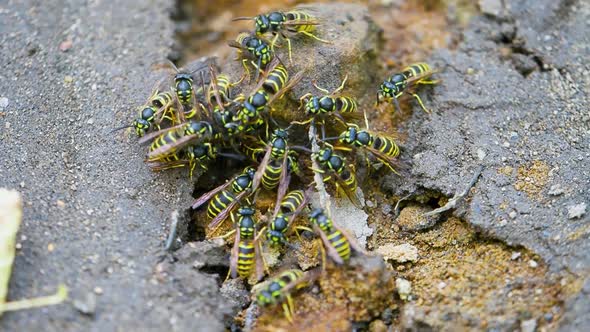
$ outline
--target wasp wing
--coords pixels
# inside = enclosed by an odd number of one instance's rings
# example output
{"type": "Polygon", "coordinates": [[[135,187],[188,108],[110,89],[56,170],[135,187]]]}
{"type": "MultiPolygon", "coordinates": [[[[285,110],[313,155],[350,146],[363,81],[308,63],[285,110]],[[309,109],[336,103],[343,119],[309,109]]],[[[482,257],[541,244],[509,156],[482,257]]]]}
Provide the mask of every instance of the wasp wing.
{"type": "Polygon", "coordinates": [[[192,204],[192,209],[196,209],[209,200],[218,193],[225,189],[232,183],[235,178],[235,176],[233,180],[228,181],[214,189],[206,193],[201,196],[192,204]]]}
{"type": "Polygon", "coordinates": [[[430,76],[440,71],[437,69],[430,69],[432,70],[425,71],[417,75],[410,78],[406,81],[407,85],[409,86],[416,83],[421,80],[430,76]]]}
{"type": "Polygon", "coordinates": [[[270,145],[267,145],[267,150],[254,176],[252,186],[252,192],[254,192],[257,190],[267,166],[270,160],[271,152],[272,149],[270,145]]]}
{"type": "Polygon", "coordinates": [[[236,223],[236,233],[234,241],[234,244],[231,251],[230,260],[230,274],[232,278],[236,278],[237,276],[237,271],[238,259],[239,251],[240,235],[240,231],[238,226],[236,223]]]}
{"type": "Polygon", "coordinates": [[[200,143],[202,139],[203,139],[209,135],[192,134],[194,135],[185,135],[178,139],[172,143],[163,145],[148,153],[148,160],[153,161],[175,152],[181,149],[194,142],[196,143],[200,143]]]}
{"type": "Polygon", "coordinates": [[[249,191],[245,190],[233,198],[235,199],[222,211],[209,223],[208,228],[213,229],[217,228],[221,222],[222,222],[226,219],[228,215],[241,200],[249,191]]]}
{"type": "Polygon", "coordinates": [[[320,237],[323,243],[327,253],[332,259],[335,263],[340,265],[344,263],[343,259],[340,256],[337,251],[332,245],[327,237],[327,236],[317,225],[313,224],[312,225],[312,226],[314,230],[320,237]]]}

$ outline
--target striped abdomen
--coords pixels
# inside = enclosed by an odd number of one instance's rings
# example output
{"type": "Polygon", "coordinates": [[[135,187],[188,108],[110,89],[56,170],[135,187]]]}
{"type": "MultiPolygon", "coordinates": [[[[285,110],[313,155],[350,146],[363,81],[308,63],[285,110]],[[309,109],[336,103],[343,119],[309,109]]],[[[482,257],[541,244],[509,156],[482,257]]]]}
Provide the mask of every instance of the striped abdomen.
{"type": "Polygon", "coordinates": [[[238,251],[237,270],[240,277],[246,278],[250,275],[253,268],[255,264],[255,253],[254,241],[250,239],[246,240],[243,240],[238,243],[238,251]]]}
{"type": "Polygon", "coordinates": [[[280,204],[281,211],[286,214],[294,213],[297,209],[304,201],[304,190],[295,190],[288,193],[283,199],[280,204]]]}
{"type": "Polygon", "coordinates": [[[355,99],[351,97],[346,96],[342,96],[337,98],[336,99],[336,108],[339,112],[344,113],[352,112],[356,112],[358,107],[357,108],[357,103],[355,99]]]}
{"type": "Polygon", "coordinates": [[[391,138],[382,136],[376,136],[373,144],[373,148],[380,151],[381,152],[386,155],[392,157],[396,157],[400,154],[400,150],[397,144],[391,138]]]}
{"type": "MultiPolygon", "coordinates": [[[[302,11],[290,11],[285,14],[288,21],[294,21],[298,22],[303,21],[313,21],[316,19],[311,15],[302,11]]],[[[311,24],[304,24],[300,25],[289,27],[290,30],[297,31],[313,32],[315,29],[315,25],[311,24]]]]}
{"type": "Polygon", "coordinates": [[[404,75],[409,79],[413,77],[418,76],[426,72],[431,71],[431,70],[430,66],[426,63],[416,63],[410,65],[403,69],[403,75],[404,75]]]}
{"type": "Polygon", "coordinates": [[[235,199],[234,195],[228,191],[224,190],[214,196],[210,201],[208,206],[207,213],[208,217],[212,219],[216,217],[219,213],[226,209],[229,204],[235,199]]]}
{"type": "Polygon", "coordinates": [[[279,183],[281,175],[282,170],[282,166],[280,162],[275,161],[271,161],[266,167],[263,174],[261,181],[263,187],[267,190],[271,190],[275,188],[279,183]]]}
{"type": "Polygon", "coordinates": [[[263,84],[263,88],[269,93],[276,94],[280,89],[284,87],[289,78],[288,72],[286,68],[282,64],[278,64],[268,75],[266,79],[263,84]]]}
{"type": "Polygon", "coordinates": [[[350,244],[347,239],[341,231],[337,229],[333,229],[327,236],[328,240],[331,244],[336,250],[341,258],[345,261],[349,260],[351,255],[351,251],[350,244]]]}

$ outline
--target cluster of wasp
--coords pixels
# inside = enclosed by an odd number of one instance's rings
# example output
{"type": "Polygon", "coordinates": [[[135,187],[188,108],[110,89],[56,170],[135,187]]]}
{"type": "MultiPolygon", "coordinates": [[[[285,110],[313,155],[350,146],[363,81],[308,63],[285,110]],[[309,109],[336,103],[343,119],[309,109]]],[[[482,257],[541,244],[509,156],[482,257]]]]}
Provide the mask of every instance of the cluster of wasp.
{"type": "MultiPolygon", "coordinates": [[[[400,149],[391,136],[369,130],[365,113],[365,129],[356,124],[363,114],[354,98],[343,94],[346,78],[336,90],[328,91],[311,82],[317,91],[299,97],[301,115],[305,115],[305,121],[286,121],[276,118],[277,112],[272,105],[303,78],[302,71],[290,76],[288,68],[275,53],[274,47],[285,40],[291,60],[291,38],[302,35],[327,43],[313,34],[320,21],[306,11],[295,10],[238,18],[234,20],[254,20],[255,32],[242,33],[228,45],[235,47],[245,70],[240,81],[231,82],[229,75],[218,73],[213,63],[202,61],[176,72],[168,81],[168,87],[156,87],[132,124],[122,128],[133,127],[141,142],[150,144],[146,163],[154,171],[187,166],[191,177],[196,166],[206,172],[211,162],[221,157],[238,160],[244,164],[247,159],[250,165],[218,187],[200,196],[191,206],[194,210],[208,203],[209,230],[217,230],[229,217],[233,223],[232,231],[221,237],[235,236],[230,256],[229,276],[261,280],[268,271],[261,252],[264,245],[298,249],[288,240],[291,233],[307,232],[322,239],[322,268],[328,255],[335,264],[344,264],[349,260],[353,251],[363,255],[363,250],[349,234],[334,222],[325,206],[310,207],[310,198],[318,181],[329,184],[358,207],[357,186],[354,164],[347,162],[346,154],[352,159],[357,151],[364,153],[368,168],[373,163],[382,163],[395,172],[400,149]],[[267,207],[268,212],[258,214],[257,197],[261,192],[276,194],[274,208],[267,207]],[[250,68],[256,69],[254,89],[249,93],[235,94],[234,88],[251,75],[250,68]],[[292,141],[289,134],[293,126],[303,126],[309,134],[292,141]],[[294,222],[306,209],[310,209],[305,221],[294,222]],[[336,135],[328,138],[327,128],[336,135]],[[193,83],[200,79],[200,87],[193,83]],[[291,182],[292,174],[298,179],[291,182]]],[[[296,269],[284,271],[253,288],[254,300],[261,306],[281,303],[287,319],[292,320],[293,312],[292,292],[308,284],[320,274],[315,270],[306,272],[296,269]]],[[[391,103],[399,109],[398,99],[405,94],[413,95],[424,110],[428,112],[414,88],[418,85],[437,83],[429,78],[434,72],[426,63],[416,63],[387,78],[378,88],[376,105],[382,102],[391,103]]]]}

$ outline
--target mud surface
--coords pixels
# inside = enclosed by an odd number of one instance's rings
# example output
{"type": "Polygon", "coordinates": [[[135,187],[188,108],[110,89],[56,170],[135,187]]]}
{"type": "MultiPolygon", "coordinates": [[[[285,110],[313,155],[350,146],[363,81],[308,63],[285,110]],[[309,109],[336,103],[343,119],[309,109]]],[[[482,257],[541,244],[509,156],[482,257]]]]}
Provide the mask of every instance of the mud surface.
{"type": "MultiPolygon", "coordinates": [[[[454,0],[425,9],[406,1],[370,2],[370,11],[384,31],[385,44],[379,58],[390,68],[398,68],[411,61],[427,60],[440,70],[441,84],[419,92],[433,112],[427,115],[412,101],[392,118],[385,109],[370,115],[380,129],[397,130],[408,169],[402,177],[375,175],[366,179],[365,186],[381,186],[384,192],[370,193],[369,222],[375,233],[368,241],[369,250],[385,244],[408,244],[418,249],[417,261],[387,263],[387,276],[409,280],[413,288],[404,301],[398,295],[383,301],[389,309],[368,313],[318,301],[313,292],[295,300],[304,303],[296,314],[306,317],[300,328],[315,329],[313,307],[331,311],[334,329],[351,329],[349,319],[362,320],[358,315],[370,315],[373,331],[394,323],[410,328],[454,329],[461,328],[511,330],[533,326],[569,331],[589,326],[590,296],[590,213],[570,214],[573,208],[590,204],[590,117],[588,113],[590,5],[585,1],[479,1],[479,7],[454,0]],[[424,212],[443,205],[466,187],[479,165],[485,166],[477,184],[457,208],[434,218],[419,217],[424,212]],[[407,197],[396,212],[395,205],[401,197],[407,197]],[[429,26],[420,23],[421,17],[428,17],[429,26]]],[[[144,150],[122,132],[111,134],[110,129],[126,124],[155,82],[154,66],[169,56],[175,40],[169,2],[12,1],[0,5],[0,93],[0,186],[18,189],[24,195],[25,211],[8,299],[16,299],[52,293],[59,282],[69,284],[72,300],[64,305],[2,315],[1,330],[116,330],[143,329],[166,330],[222,330],[237,310],[247,305],[247,291],[231,285],[219,289],[224,260],[219,249],[210,243],[185,244],[173,257],[163,251],[171,210],[182,212],[190,204],[193,187],[182,172],[151,173],[143,163],[144,150]],[[202,252],[211,253],[210,268],[201,268],[202,252]]],[[[350,302],[350,296],[337,289],[345,280],[336,275],[319,286],[350,302]]],[[[210,40],[229,39],[233,32],[217,33],[234,14],[207,13],[221,16],[210,40]]],[[[390,278],[382,282],[383,288],[394,287],[390,278]]],[[[357,266],[385,267],[370,261],[357,266]]]]}

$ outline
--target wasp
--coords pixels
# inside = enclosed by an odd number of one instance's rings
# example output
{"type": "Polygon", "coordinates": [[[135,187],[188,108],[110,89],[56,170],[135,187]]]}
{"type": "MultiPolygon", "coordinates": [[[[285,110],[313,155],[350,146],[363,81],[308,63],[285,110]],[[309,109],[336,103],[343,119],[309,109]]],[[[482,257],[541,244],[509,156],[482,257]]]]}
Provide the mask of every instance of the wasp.
{"type": "Polygon", "coordinates": [[[273,305],[281,304],[286,318],[289,322],[293,323],[294,305],[292,297],[292,293],[309,285],[311,281],[319,274],[311,272],[305,273],[298,269],[292,269],[290,270],[286,270],[269,280],[255,286],[253,290],[254,295],[254,299],[259,307],[267,307],[273,305]]]}
{"type": "Polygon", "coordinates": [[[299,10],[295,10],[287,12],[282,12],[278,11],[265,14],[261,14],[255,17],[239,17],[234,19],[234,21],[241,20],[254,20],[255,24],[255,31],[256,35],[261,36],[270,33],[274,36],[270,44],[273,50],[279,36],[286,40],[288,47],[289,59],[292,64],[291,42],[289,36],[293,36],[298,34],[302,34],[324,43],[330,43],[330,42],[319,38],[313,34],[317,25],[319,25],[320,21],[307,12],[299,10]]]}
{"type": "Polygon", "coordinates": [[[162,120],[166,119],[174,122],[176,117],[175,114],[173,94],[169,91],[160,91],[156,88],[146,104],[139,109],[138,116],[131,124],[117,128],[111,131],[116,131],[127,128],[133,127],[138,137],[143,137],[149,129],[153,126],[159,129],[159,126],[162,120]]]}
{"type": "Polygon", "coordinates": [[[296,157],[295,159],[296,152],[289,149],[287,141],[288,137],[287,129],[276,128],[273,132],[269,141],[266,145],[266,149],[265,154],[260,163],[253,181],[252,190],[256,191],[261,182],[265,189],[272,190],[278,185],[278,193],[279,197],[283,197],[288,187],[291,172],[298,173],[298,167],[296,157]]]}
{"type": "Polygon", "coordinates": [[[239,160],[244,160],[242,156],[230,153],[220,152],[218,148],[213,144],[209,142],[205,142],[198,144],[190,145],[182,150],[178,153],[174,153],[157,161],[147,162],[152,171],[160,171],[173,168],[184,167],[189,167],[189,176],[191,180],[193,173],[197,166],[204,171],[208,171],[208,164],[219,157],[229,158],[239,160]]]}
{"type": "Polygon", "coordinates": [[[196,209],[206,202],[210,201],[208,206],[207,213],[208,217],[212,219],[208,227],[211,229],[215,229],[221,222],[225,220],[228,214],[232,211],[235,206],[245,195],[249,193],[252,186],[252,182],[256,172],[254,167],[248,166],[231,180],[216,188],[204,194],[193,203],[192,208],[196,209]]]}
{"type": "Polygon", "coordinates": [[[430,111],[424,105],[420,97],[415,93],[408,90],[418,85],[436,84],[440,81],[428,79],[437,71],[432,69],[427,63],[415,63],[403,69],[401,73],[397,73],[392,75],[383,82],[380,86],[377,95],[377,104],[383,101],[388,102],[393,101],[394,105],[397,109],[401,109],[398,100],[403,94],[407,92],[413,96],[418,102],[421,107],[425,112],[430,113],[430,111]]]}
{"type": "Polygon", "coordinates": [[[190,121],[185,123],[152,133],[143,137],[139,142],[143,144],[153,139],[147,157],[148,161],[166,160],[166,158],[174,154],[183,148],[191,144],[197,144],[202,142],[207,139],[212,137],[214,133],[211,124],[205,121],[190,121]]]}
{"type": "Polygon", "coordinates": [[[242,32],[237,36],[236,40],[228,42],[228,45],[238,49],[238,59],[241,59],[244,68],[248,76],[250,76],[250,72],[247,64],[249,60],[256,69],[256,79],[258,79],[260,72],[274,57],[274,52],[265,39],[246,32],[242,32]]]}
{"type": "Polygon", "coordinates": [[[244,132],[250,126],[260,126],[265,123],[261,121],[260,114],[264,112],[268,106],[272,104],[275,100],[282,98],[285,93],[301,80],[303,76],[303,72],[299,72],[290,78],[288,72],[278,59],[274,59],[269,66],[264,78],[259,83],[248,97],[241,96],[235,99],[242,104],[233,119],[233,123],[227,126],[233,128],[234,132],[244,132]]]}
{"type": "Polygon", "coordinates": [[[240,277],[243,278],[248,278],[251,274],[254,268],[256,268],[256,276],[257,280],[261,280],[263,276],[263,271],[262,266],[264,265],[260,251],[256,234],[256,222],[254,218],[255,210],[250,206],[242,206],[236,212],[238,221],[236,222],[233,213],[231,216],[236,226],[236,234],[230,258],[230,274],[232,278],[240,277]]]}
{"type": "MultiPolygon", "coordinates": [[[[267,240],[273,245],[277,245],[287,243],[286,234],[292,223],[306,205],[308,195],[302,190],[295,190],[290,192],[282,198],[277,195],[277,203],[273,212],[273,216],[270,220],[266,234],[267,240]]],[[[264,233],[264,228],[260,231],[264,233]]]]}
{"type": "Polygon", "coordinates": [[[357,113],[358,107],[356,100],[350,96],[340,95],[349,76],[346,76],[343,80],[340,86],[331,92],[326,89],[319,87],[315,81],[312,81],[312,85],[319,91],[325,95],[315,95],[308,93],[300,97],[300,108],[305,110],[306,115],[310,116],[310,119],[302,122],[292,122],[298,124],[308,124],[316,118],[321,118],[323,138],[325,136],[325,129],[324,120],[327,115],[331,114],[341,123],[346,124],[344,117],[345,116],[349,118],[358,118],[360,114],[357,113]]]}
{"type": "Polygon", "coordinates": [[[175,74],[173,78],[174,86],[174,93],[182,112],[179,112],[180,116],[180,122],[184,122],[185,119],[190,119],[196,116],[198,112],[196,105],[196,92],[194,86],[194,78],[196,73],[205,71],[208,67],[212,66],[213,59],[205,59],[207,60],[197,61],[192,63],[187,67],[179,70],[172,62],[168,61],[169,66],[174,70],[175,74]]]}
{"type": "Polygon", "coordinates": [[[319,166],[323,168],[320,170],[314,170],[320,173],[325,173],[326,171],[330,171],[331,175],[325,178],[324,181],[330,181],[333,175],[335,179],[337,191],[344,194],[355,205],[360,208],[361,206],[360,202],[356,194],[357,184],[357,180],[351,165],[347,166],[343,157],[335,153],[333,147],[327,143],[323,143],[327,146],[318,151],[318,153],[312,156],[319,164],[319,166]]]}
{"type": "MultiPolygon", "coordinates": [[[[342,264],[348,261],[351,256],[351,248],[360,253],[366,254],[365,253],[364,249],[344,230],[338,227],[324,211],[322,208],[315,208],[309,215],[309,221],[315,233],[319,235],[323,243],[328,255],[336,264],[342,264]]],[[[323,266],[325,266],[325,258],[323,254],[323,266]]]]}
{"type": "Polygon", "coordinates": [[[339,142],[348,146],[340,149],[349,150],[353,147],[357,147],[365,149],[371,153],[380,161],[391,169],[395,173],[397,173],[394,167],[398,164],[395,158],[399,156],[400,150],[393,138],[385,135],[375,133],[368,130],[361,130],[358,125],[349,123],[347,129],[340,134],[339,138],[339,142]]]}
{"type": "Polygon", "coordinates": [[[220,155],[224,155],[218,151],[217,147],[210,143],[204,142],[205,143],[188,146],[182,152],[182,157],[180,157],[176,154],[173,154],[168,157],[158,161],[148,162],[148,166],[154,171],[160,171],[173,168],[189,166],[189,175],[191,179],[193,172],[197,165],[203,170],[207,170],[207,164],[216,159],[220,155]]]}

